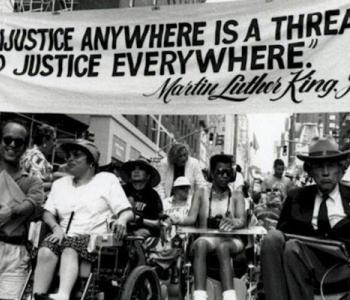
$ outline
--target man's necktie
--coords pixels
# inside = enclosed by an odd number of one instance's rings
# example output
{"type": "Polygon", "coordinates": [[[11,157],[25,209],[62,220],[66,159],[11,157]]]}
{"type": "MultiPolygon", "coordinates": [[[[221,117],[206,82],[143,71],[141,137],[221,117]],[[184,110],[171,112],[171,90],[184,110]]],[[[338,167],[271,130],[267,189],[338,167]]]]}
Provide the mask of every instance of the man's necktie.
{"type": "Polygon", "coordinates": [[[318,231],[323,235],[324,235],[330,232],[331,227],[329,222],[327,204],[326,206],[326,201],[329,197],[329,195],[327,194],[322,194],[322,201],[319,210],[317,221],[318,227],[318,231]]]}

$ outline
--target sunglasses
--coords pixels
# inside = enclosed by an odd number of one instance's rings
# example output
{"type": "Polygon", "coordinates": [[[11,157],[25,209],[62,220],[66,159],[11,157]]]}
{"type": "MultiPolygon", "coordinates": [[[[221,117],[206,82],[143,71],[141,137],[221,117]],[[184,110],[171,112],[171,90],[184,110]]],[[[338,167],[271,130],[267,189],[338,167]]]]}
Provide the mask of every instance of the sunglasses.
{"type": "Polygon", "coordinates": [[[10,146],[12,143],[16,148],[21,147],[25,144],[25,140],[21,138],[15,138],[9,136],[3,137],[2,142],[3,140],[3,142],[6,146],[10,146]]]}
{"type": "Polygon", "coordinates": [[[225,174],[229,177],[233,175],[233,173],[232,169],[219,169],[216,171],[216,175],[221,175],[221,176],[225,175],[225,174]]]}
{"type": "Polygon", "coordinates": [[[281,190],[276,188],[275,188],[273,189],[266,189],[266,192],[272,192],[270,191],[274,192],[278,192],[281,190]]]}

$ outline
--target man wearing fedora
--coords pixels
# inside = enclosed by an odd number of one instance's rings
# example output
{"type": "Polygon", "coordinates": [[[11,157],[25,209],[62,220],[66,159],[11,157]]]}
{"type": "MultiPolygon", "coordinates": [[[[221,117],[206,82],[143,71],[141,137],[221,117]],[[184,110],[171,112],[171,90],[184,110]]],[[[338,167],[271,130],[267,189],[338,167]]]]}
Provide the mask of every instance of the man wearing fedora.
{"type": "Polygon", "coordinates": [[[321,281],[327,271],[341,261],[333,255],[333,252],[327,253],[308,246],[302,239],[286,238],[285,233],[325,239],[329,239],[341,241],[349,248],[350,244],[350,188],[340,184],[346,166],[345,162],[350,152],[341,152],[333,139],[327,138],[322,138],[313,141],[309,148],[309,155],[297,155],[304,163],[304,169],[314,180],[315,184],[290,191],[284,203],[278,224],[277,229],[269,232],[262,243],[261,255],[263,280],[266,299],[270,300],[299,299],[307,300],[314,299],[314,284],[321,281]]]}
{"type": "Polygon", "coordinates": [[[160,180],[160,175],[156,169],[144,159],[141,158],[136,160],[127,162],[122,165],[120,172],[121,178],[126,184],[124,187],[124,191],[132,205],[134,211],[136,224],[133,226],[135,230],[134,233],[143,237],[154,236],[159,236],[160,232],[160,220],[163,210],[162,203],[157,191],[152,188],[159,184],[160,180]]]}

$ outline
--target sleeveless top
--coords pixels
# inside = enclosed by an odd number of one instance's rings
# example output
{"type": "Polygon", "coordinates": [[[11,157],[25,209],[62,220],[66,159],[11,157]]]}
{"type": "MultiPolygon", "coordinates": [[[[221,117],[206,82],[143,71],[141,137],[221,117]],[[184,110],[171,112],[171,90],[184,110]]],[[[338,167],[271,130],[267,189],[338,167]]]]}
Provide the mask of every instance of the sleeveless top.
{"type": "Polygon", "coordinates": [[[230,188],[227,189],[224,193],[220,194],[214,193],[212,187],[210,188],[209,201],[209,205],[208,218],[211,218],[217,216],[217,215],[226,216],[231,213],[232,216],[234,214],[233,213],[230,206],[231,202],[232,193],[230,188]],[[221,195],[223,195],[221,200],[220,198],[221,195]]]}

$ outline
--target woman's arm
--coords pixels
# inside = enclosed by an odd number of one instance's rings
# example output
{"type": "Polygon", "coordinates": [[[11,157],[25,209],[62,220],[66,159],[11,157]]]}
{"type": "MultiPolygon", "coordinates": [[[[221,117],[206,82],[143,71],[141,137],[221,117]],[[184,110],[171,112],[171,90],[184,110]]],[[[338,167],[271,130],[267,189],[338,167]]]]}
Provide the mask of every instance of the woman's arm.
{"type": "Polygon", "coordinates": [[[194,195],[193,195],[190,209],[188,214],[180,224],[181,225],[187,226],[194,225],[197,219],[199,213],[201,200],[203,197],[204,189],[202,188],[200,189],[195,191],[194,195]]]}
{"type": "Polygon", "coordinates": [[[112,229],[116,236],[116,238],[123,238],[126,234],[126,226],[129,221],[133,220],[134,216],[133,211],[132,213],[131,207],[130,209],[126,209],[119,213],[116,219],[114,217],[111,225],[112,227],[112,229]]]}
{"type": "Polygon", "coordinates": [[[148,227],[153,228],[160,228],[160,221],[159,219],[155,220],[149,219],[143,219],[143,224],[148,227]]]}
{"type": "Polygon", "coordinates": [[[245,201],[242,192],[238,191],[234,191],[232,194],[232,202],[234,215],[233,218],[233,222],[234,228],[241,228],[245,226],[246,222],[245,201]]]}
{"type": "Polygon", "coordinates": [[[202,190],[201,197],[199,203],[199,227],[202,228],[207,228],[207,221],[209,209],[209,202],[208,198],[207,191],[204,187],[202,190]]]}
{"type": "Polygon", "coordinates": [[[52,242],[55,243],[57,243],[56,242],[60,244],[63,240],[66,234],[65,233],[61,227],[57,222],[55,216],[50,212],[46,210],[44,210],[43,217],[42,217],[44,222],[49,226],[52,232],[52,234],[47,237],[47,240],[52,242]]]}

